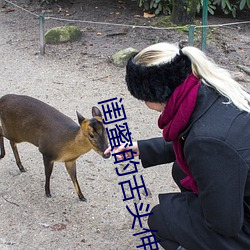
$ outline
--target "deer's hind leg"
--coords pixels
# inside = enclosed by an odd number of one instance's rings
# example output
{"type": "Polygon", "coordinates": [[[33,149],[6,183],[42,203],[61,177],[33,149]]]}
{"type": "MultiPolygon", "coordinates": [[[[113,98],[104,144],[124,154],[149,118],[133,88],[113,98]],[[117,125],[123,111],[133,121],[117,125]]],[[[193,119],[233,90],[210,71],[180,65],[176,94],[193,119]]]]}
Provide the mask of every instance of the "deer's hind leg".
{"type": "Polygon", "coordinates": [[[16,144],[15,142],[10,140],[10,144],[13,151],[15,157],[16,163],[18,167],[21,172],[25,172],[26,171],[23,166],[20,159],[16,144]]]}
{"type": "Polygon", "coordinates": [[[74,161],[68,161],[70,162],[65,162],[65,165],[68,172],[70,176],[72,181],[73,181],[74,186],[80,200],[82,201],[86,201],[86,199],[82,193],[77,179],[76,172],[76,162],[74,161]]]}
{"type": "Polygon", "coordinates": [[[2,159],[5,155],[4,141],[2,128],[0,125],[0,148],[1,152],[0,155],[0,159],[2,159]]]}

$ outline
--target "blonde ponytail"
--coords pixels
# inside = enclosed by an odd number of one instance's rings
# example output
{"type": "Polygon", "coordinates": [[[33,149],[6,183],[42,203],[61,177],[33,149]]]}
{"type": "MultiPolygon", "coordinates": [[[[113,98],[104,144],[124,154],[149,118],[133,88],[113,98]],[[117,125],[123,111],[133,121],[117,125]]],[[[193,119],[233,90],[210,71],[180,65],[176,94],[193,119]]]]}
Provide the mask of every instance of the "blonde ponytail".
{"type": "Polygon", "coordinates": [[[192,63],[192,70],[194,75],[203,80],[203,83],[217,90],[220,94],[224,96],[228,99],[228,103],[232,103],[238,108],[245,111],[250,112],[250,94],[237,82],[232,78],[228,71],[217,65],[210,59],[200,50],[194,47],[189,46],[182,48],[182,53],[190,59],[192,63]]]}

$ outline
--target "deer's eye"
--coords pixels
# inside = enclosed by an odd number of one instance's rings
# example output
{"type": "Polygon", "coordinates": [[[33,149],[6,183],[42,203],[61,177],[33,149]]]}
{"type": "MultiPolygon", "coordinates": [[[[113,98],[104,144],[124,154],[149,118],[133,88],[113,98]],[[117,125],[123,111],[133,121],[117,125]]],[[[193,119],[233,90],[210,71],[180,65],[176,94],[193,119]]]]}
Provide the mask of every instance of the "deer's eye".
{"type": "Polygon", "coordinates": [[[89,134],[89,136],[92,140],[94,137],[94,135],[93,134],[89,134]]]}

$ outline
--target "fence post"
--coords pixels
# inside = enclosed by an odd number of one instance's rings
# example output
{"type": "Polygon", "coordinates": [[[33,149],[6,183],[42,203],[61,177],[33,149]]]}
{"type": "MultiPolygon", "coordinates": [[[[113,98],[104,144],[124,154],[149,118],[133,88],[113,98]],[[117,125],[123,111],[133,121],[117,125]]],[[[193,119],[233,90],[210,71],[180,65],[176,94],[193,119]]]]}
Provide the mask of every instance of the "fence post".
{"type": "Polygon", "coordinates": [[[208,0],[203,0],[203,5],[202,22],[202,51],[206,52],[206,33],[207,29],[206,25],[207,27],[208,11],[208,0]]]}
{"type": "Polygon", "coordinates": [[[39,16],[40,32],[40,54],[43,55],[45,54],[45,40],[44,36],[45,32],[45,24],[44,11],[42,11],[39,16]]]}
{"type": "Polygon", "coordinates": [[[189,46],[193,46],[194,44],[194,34],[195,26],[194,25],[190,25],[189,27],[189,31],[188,42],[189,46]]]}

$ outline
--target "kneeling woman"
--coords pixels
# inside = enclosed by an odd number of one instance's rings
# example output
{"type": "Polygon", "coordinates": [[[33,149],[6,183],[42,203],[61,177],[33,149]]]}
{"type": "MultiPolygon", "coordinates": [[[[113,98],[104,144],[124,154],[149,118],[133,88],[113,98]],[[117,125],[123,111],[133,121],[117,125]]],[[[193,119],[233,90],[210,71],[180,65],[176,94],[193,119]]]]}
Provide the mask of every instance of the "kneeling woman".
{"type": "MultiPolygon", "coordinates": [[[[134,142],[132,148],[139,156],[144,168],[156,165],[173,162],[172,175],[181,192],[164,194],[159,194],[159,204],[152,209],[153,214],[149,216],[148,222],[151,230],[159,230],[155,235],[165,249],[212,250],[250,250],[250,244],[250,105],[250,95],[238,83],[233,80],[227,71],[218,66],[205,56],[203,52],[196,48],[187,46],[181,49],[174,45],[166,43],[159,43],[146,48],[129,60],[126,70],[126,81],[128,89],[135,98],[144,101],[149,108],[161,112],[158,123],[163,132],[163,138],[156,138],[134,142]]],[[[115,149],[115,153],[122,151],[126,148],[122,145],[115,149]]]]}

